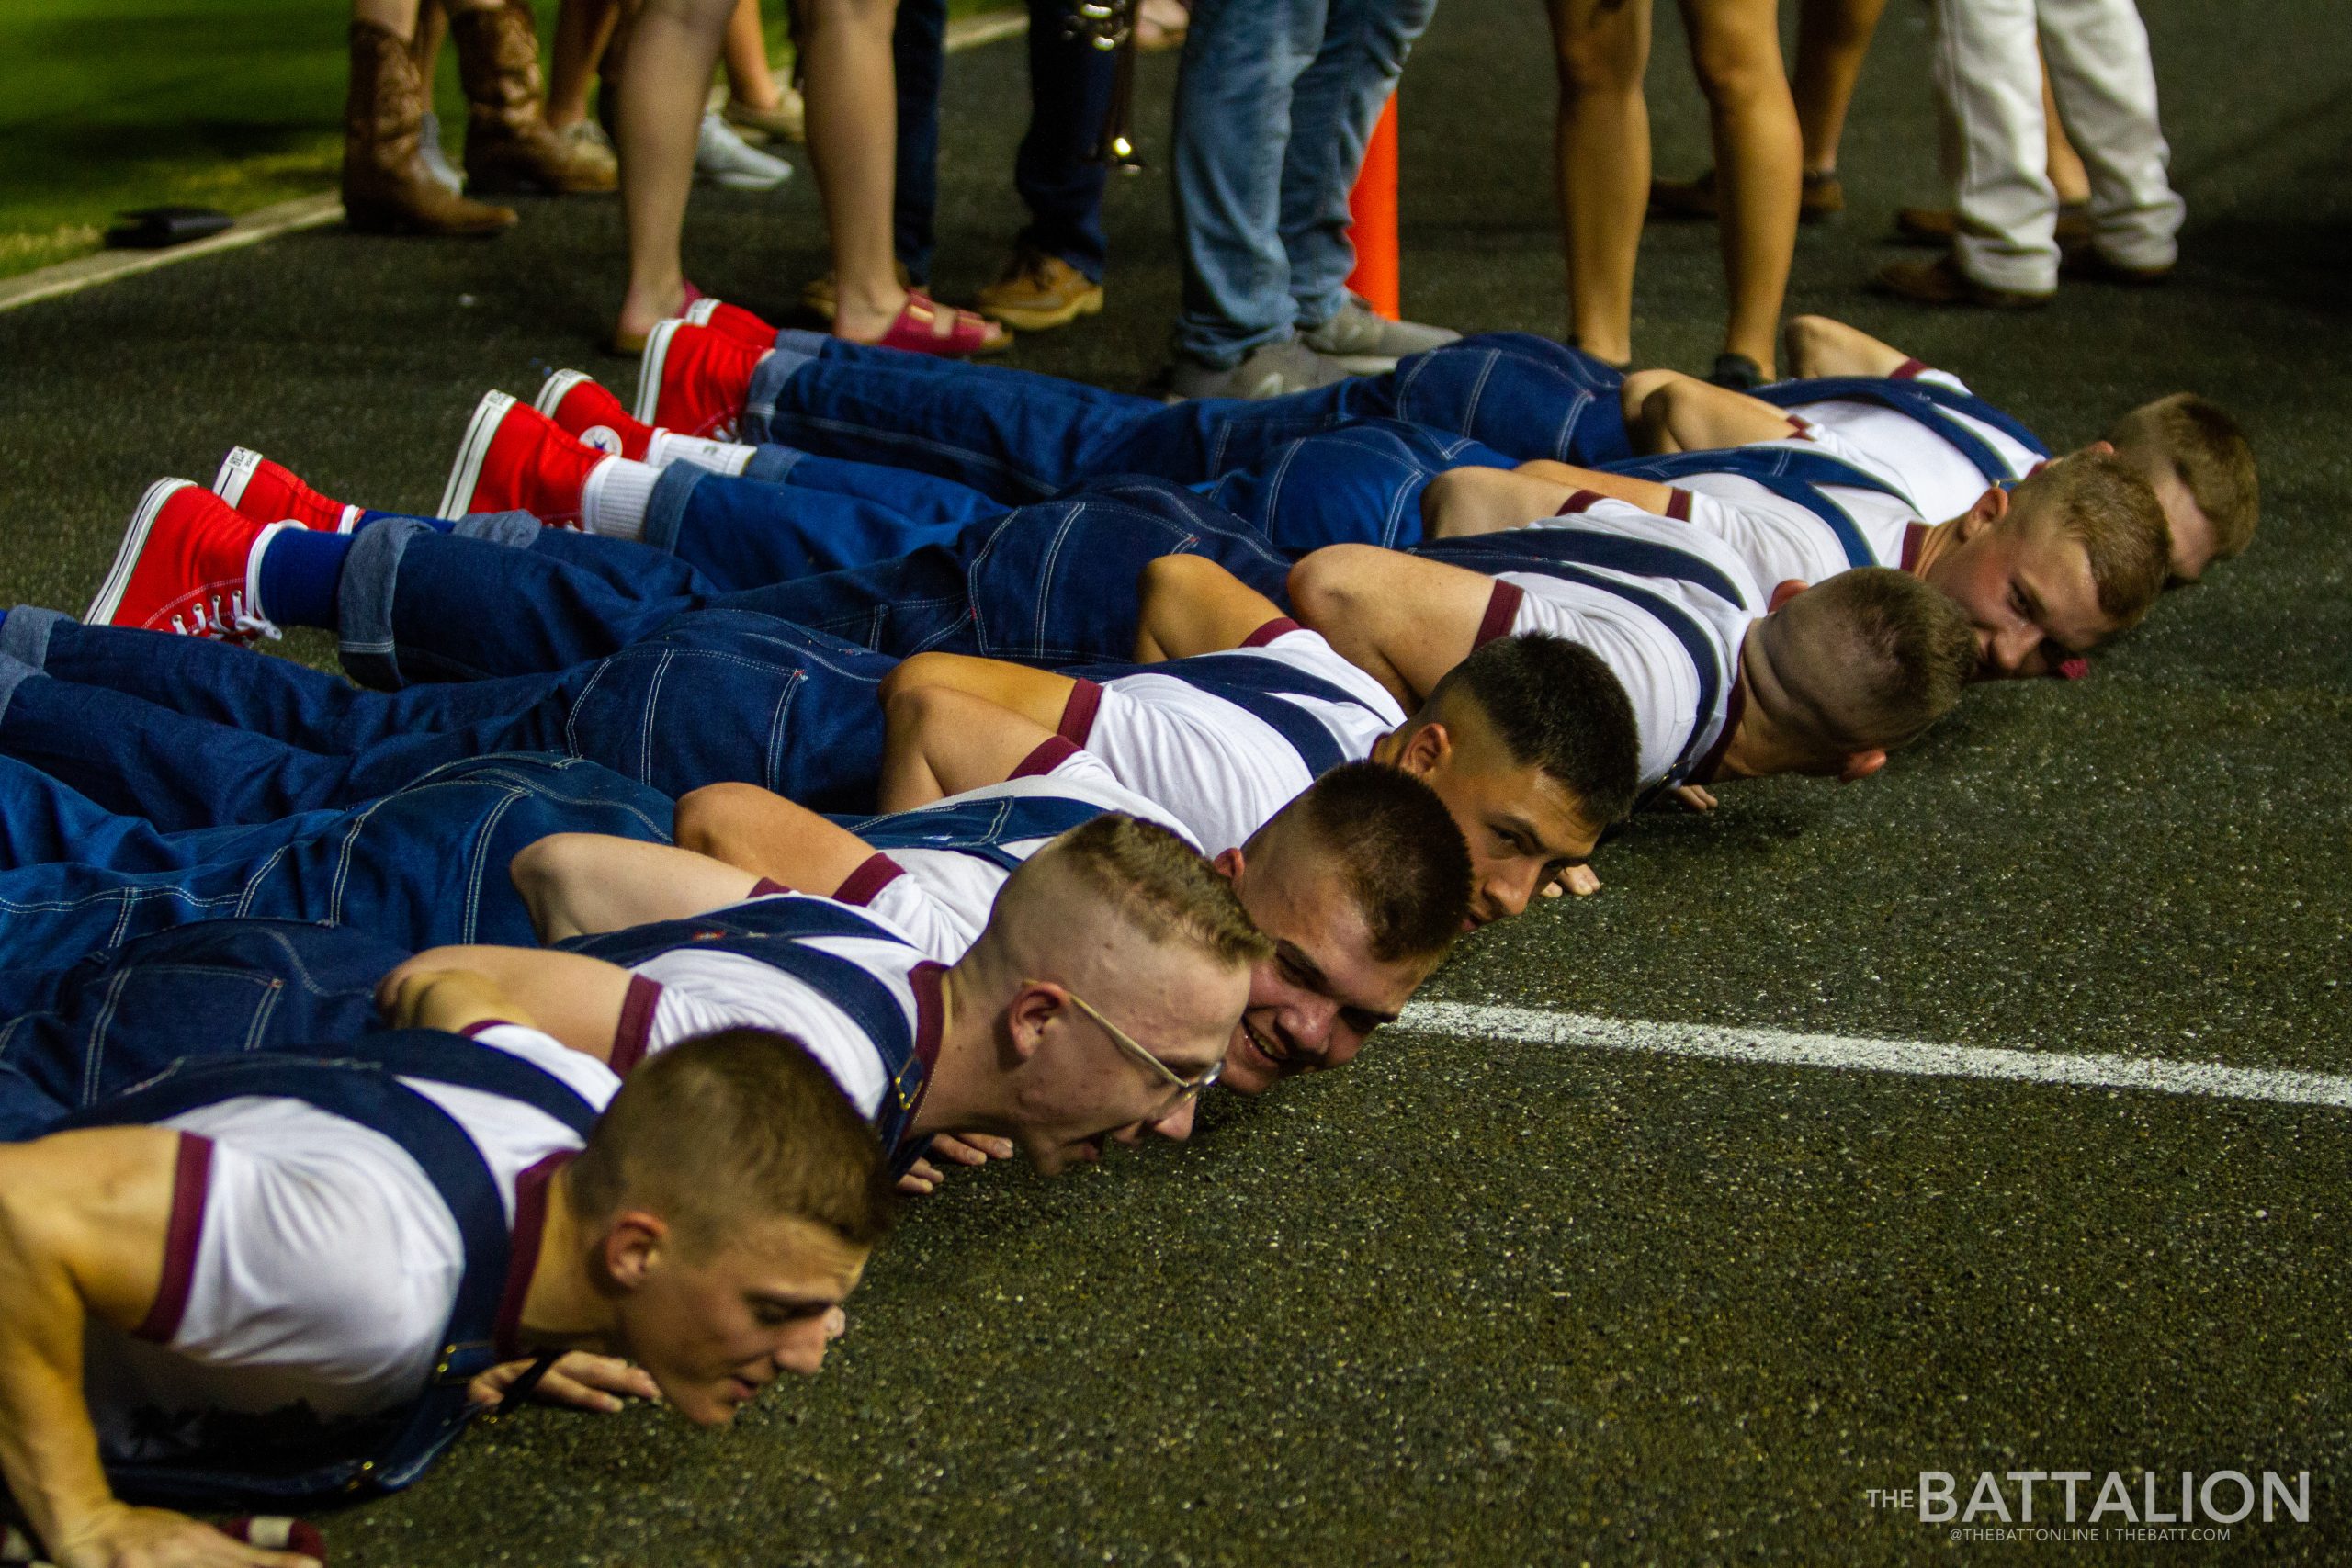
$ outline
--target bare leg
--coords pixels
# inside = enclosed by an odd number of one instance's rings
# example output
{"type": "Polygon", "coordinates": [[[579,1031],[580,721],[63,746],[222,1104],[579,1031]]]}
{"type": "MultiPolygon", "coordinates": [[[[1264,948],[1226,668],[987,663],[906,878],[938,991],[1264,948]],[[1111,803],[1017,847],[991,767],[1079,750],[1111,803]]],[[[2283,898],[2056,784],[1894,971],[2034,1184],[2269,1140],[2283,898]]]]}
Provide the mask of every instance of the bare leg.
{"type": "Polygon", "coordinates": [[[808,34],[804,92],[808,151],[828,220],[836,284],[836,335],[870,342],[886,333],[906,304],[907,292],[898,284],[890,236],[895,173],[896,104],[891,44],[896,0],[811,0],[804,16],[808,34]]]}
{"type": "Polygon", "coordinates": [[[418,20],[419,0],[353,0],[351,20],[375,25],[402,39],[414,39],[418,20]]]}
{"type": "Polygon", "coordinates": [[[684,281],[681,254],[681,235],[704,102],[734,0],[643,0],[633,22],[620,92],[619,133],[622,196],[629,254],[629,282],[617,325],[620,334],[639,334],[683,307],[684,281]]]}
{"type": "Polygon", "coordinates": [[[1843,129],[1864,60],[1887,0],[1801,0],[1797,52],[1792,85],[1803,138],[1803,166],[1807,173],[1834,173],[1843,129]]]}
{"type": "Polygon", "coordinates": [[[1551,0],[1550,11],[1560,89],[1556,130],[1556,172],[1571,310],[1571,341],[1577,346],[1614,364],[1630,362],[1633,282],[1650,184],[1650,130],[1641,85],[1650,43],[1650,0],[1551,0]]]}
{"type": "Polygon", "coordinates": [[[562,130],[586,118],[591,84],[619,17],[620,0],[561,0],[558,13],[551,54],[546,118],[551,129],[562,130]]]}
{"type": "MultiPolygon", "coordinates": [[[[416,24],[411,39],[411,55],[426,93],[429,109],[435,74],[442,44],[448,29],[447,14],[440,0],[421,0],[415,8],[416,24]]],[[[2048,89],[2045,76],[2045,94],[2048,89]]]]}
{"type": "Polygon", "coordinates": [[[1770,378],[1776,352],[1779,317],[1793,252],[1801,194],[1802,144],[1794,105],[1782,64],[1776,23],[1777,0],[1682,0],[1700,83],[1709,101],[1721,207],[1722,248],[1732,304],[1725,334],[1725,351],[1747,356],[1770,378]]]}
{"type": "Polygon", "coordinates": [[[2061,204],[2079,205],[2088,202],[2090,192],[2089,178],[2083,161],[2068,139],[2060,117],[2045,62],[2042,69],[2041,85],[2047,147],[2047,171],[2061,204]]]}
{"type": "Polygon", "coordinates": [[[727,28],[723,56],[731,95],[738,102],[764,109],[776,108],[781,95],[769,61],[759,0],[741,0],[727,28]]]}

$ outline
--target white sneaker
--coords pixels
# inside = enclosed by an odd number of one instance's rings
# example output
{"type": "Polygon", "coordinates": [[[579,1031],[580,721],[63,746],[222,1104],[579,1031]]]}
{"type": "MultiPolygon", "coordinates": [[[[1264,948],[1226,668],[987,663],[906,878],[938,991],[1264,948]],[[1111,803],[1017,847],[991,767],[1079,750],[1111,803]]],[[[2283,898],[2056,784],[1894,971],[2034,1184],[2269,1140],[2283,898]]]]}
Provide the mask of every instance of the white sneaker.
{"type": "Polygon", "coordinates": [[[752,147],[715,112],[706,112],[701,120],[695,163],[697,180],[738,190],[766,190],[779,186],[792,175],[792,164],[752,147]]]}
{"type": "Polygon", "coordinates": [[[454,195],[461,193],[463,180],[457,169],[449,163],[441,141],[437,117],[429,111],[423,114],[420,137],[420,157],[430,178],[454,195]]]}

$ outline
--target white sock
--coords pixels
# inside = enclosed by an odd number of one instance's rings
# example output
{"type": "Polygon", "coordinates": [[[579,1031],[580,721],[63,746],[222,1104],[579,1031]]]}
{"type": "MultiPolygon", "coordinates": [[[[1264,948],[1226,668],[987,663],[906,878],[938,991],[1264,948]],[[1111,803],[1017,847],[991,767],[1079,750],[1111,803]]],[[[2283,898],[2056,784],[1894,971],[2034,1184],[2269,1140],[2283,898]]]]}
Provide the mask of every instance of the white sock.
{"type": "Polygon", "coordinates": [[[724,475],[741,475],[757,450],[753,446],[690,436],[661,429],[650,438],[645,462],[658,468],[684,458],[724,475]]]}
{"type": "Polygon", "coordinates": [[[582,523],[584,530],[604,536],[635,540],[641,538],[650,499],[661,476],[661,470],[650,465],[618,457],[607,458],[591,471],[582,487],[582,523]]]}

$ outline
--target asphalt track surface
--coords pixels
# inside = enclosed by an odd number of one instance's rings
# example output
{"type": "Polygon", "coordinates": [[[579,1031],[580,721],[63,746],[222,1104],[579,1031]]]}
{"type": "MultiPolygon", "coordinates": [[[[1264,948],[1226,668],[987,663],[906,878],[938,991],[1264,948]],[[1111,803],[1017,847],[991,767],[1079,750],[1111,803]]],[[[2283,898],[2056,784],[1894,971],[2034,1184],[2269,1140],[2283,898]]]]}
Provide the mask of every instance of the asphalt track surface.
{"type": "MultiPolygon", "coordinates": [[[[1847,139],[1850,211],[1801,243],[1791,309],[1851,319],[1962,372],[2064,446],[2096,436],[2112,411],[2177,387],[2222,399],[2246,421],[2263,467],[2263,531],[2249,556],[2168,599],[2087,680],[1984,690],[1881,779],[1740,785],[1713,816],[1650,818],[1604,851],[1597,898],[1552,907],[1468,942],[1426,993],[1451,1003],[1566,1014],[1572,1025],[1483,1012],[1378,1041],[1355,1068],[1256,1101],[1218,1100],[1189,1149],[1159,1148],[1046,1183],[1015,1168],[960,1179],[910,1214],[854,1303],[852,1333],[814,1383],[778,1391],[723,1435],[655,1413],[532,1414],[480,1431],[401,1498],[325,1518],[337,1563],[2328,1562],[2352,1555],[2352,68],[2340,16],[2318,0],[2149,0],[2176,175],[2190,204],[2176,281],[2154,292],[2070,285],[2039,315],[1933,314],[1871,300],[1860,288],[1887,213],[1935,192],[1924,30],[1917,7],[1891,8],[1847,139]],[[2256,1515],[2222,1541],[1949,1540],[1870,1490],[1913,1486],[1923,1471],[2310,1472],[2312,1520],[2256,1515]],[[2010,1077],[1968,1076],[1970,1057],[1780,1048],[1759,1030],[2025,1054],[2010,1077]],[[2171,1063],[2254,1070],[2247,1097],[2118,1086],[2184,1077],[2171,1063]],[[2269,1092],[2282,1082],[2335,1081],[2334,1103],[2269,1092]]],[[[629,367],[588,345],[617,292],[618,216],[610,202],[531,206],[522,230],[489,245],[363,241],[332,231],[199,263],[0,318],[0,573],[8,598],[79,607],[142,485],[161,472],[203,479],[232,442],[280,456],[335,494],[429,507],[473,398],[578,362],[626,389],[629,367]]],[[[1552,86],[1542,22],[1521,0],[1448,0],[1415,58],[1404,93],[1408,302],[1464,329],[1563,325],[1547,166],[1552,86]]],[[[939,283],[951,299],[990,274],[1016,224],[1005,175],[1019,133],[1020,50],[978,50],[952,66],[939,283]]],[[[1162,349],[1176,288],[1161,173],[1113,193],[1112,307],[1099,323],[1022,344],[1014,362],[1131,386],[1162,349]]],[[[777,197],[698,196],[689,231],[704,286],[778,312],[822,263],[806,175],[777,197]]],[[[1702,369],[1721,301],[1711,229],[1654,228],[1643,254],[1638,344],[1645,358],[1702,369]]],[[[1653,86],[1662,171],[1704,160],[1702,120],[1670,7],[1660,6],[1653,86]]],[[[1147,62],[1143,122],[1157,151],[1171,62],[1147,62]]]]}

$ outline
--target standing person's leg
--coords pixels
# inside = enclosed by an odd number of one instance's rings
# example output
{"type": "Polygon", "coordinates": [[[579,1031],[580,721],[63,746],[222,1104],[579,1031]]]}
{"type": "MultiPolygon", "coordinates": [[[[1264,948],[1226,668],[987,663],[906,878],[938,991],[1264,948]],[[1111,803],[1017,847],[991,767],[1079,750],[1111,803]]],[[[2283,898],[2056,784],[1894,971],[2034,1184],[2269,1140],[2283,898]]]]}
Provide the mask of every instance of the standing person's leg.
{"type": "Polygon", "coordinates": [[[349,35],[350,61],[342,186],[347,223],[356,230],[385,232],[413,231],[434,234],[485,234],[511,226],[517,219],[513,209],[465,199],[434,180],[421,153],[423,118],[429,105],[429,85],[420,80],[411,48],[418,19],[418,0],[354,0],[349,35]]]}
{"type": "Polygon", "coordinates": [[[1694,65],[1709,105],[1721,208],[1721,242],[1731,307],[1717,376],[1735,385],[1754,385],[1772,378],[1781,307],[1793,254],[1802,179],[1802,140],[1779,44],[1777,0],[1681,0],[1694,65]],[[1729,362],[1736,356],[1751,362],[1747,367],[1729,362]]]}
{"type": "Polygon", "coordinates": [[[705,97],[734,0],[641,0],[629,28],[618,116],[621,192],[629,253],[629,281],[614,334],[616,346],[634,351],[656,321],[679,313],[687,303],[680,243],[705,97]]]}
{"type": "Polygon", "coordinates": [[[2186,208],[2167,181],[2169,152],[2157,113],[2156,87],[2145,26],[2132,0],[2042,0],[2042,44],[2050,85],[2083,161],[2090,193],[2091,245],[2098,259],[2110,274],[2143,279],[2169,271],[2177,256],[2177,237],[2186,208]]]}
{"type": "Polygon", "coordinates": [[[2056,197],[2046,173],[2047,143],[2042,121],[2034,0],[1936,0],[1933,79],[1942,126],[1946,167],[1954,183],[1956,223],[1953,261],[1962,276],[1981,288],[2020,296],[2046,297],[2055,288],[2058,254],[2054,240],[2056,197]]]}
{"type": "Polygon", "coordinates": [[[806,116],[810,157],[828,221],[835,286],[834,334],[855,341],[951,354],[977,353],[1005,345],[1010,338],[978,317],[910,296],[897,279],[892,231],[897,138],[896,90],[892,61],[896,0],[810,0],[807,11],[806,116]]]}
{"type": "Polygon", "coordinates": [[[559,135],[544,119],[536,25],[528,0],[442,0],[458,58],[461,78],[469,107],[464,161],[469,186],[480,190],[542,190],[567,194],[611,190],[617,182],[615,159],[600,146],[559,135]]]}
{"type": "Polygon", "coordinates": [[[892,210],[893,251],[913,285],[927,284],[934,244],[941,96],[944,85],[945,0],[899,0],[891,39],[897,116],[892,210]]]}
{"type": "Polygon", "coordinates": [[[1435,11],[1435,0],[1329,0],[1325,32],[1316,57],[1292,92],[1291,135],[1282,171],[1280,233],[1287,262],[1296,325],[1304,344],[1354,374],[1374,374],[1392,369],[1400,357],[1437,347],[1459,335],[1448,330],[1380,319],[1351,299],[1346,283],[1355,265],[1349,201],[1374,125],[1401,75],[1407,55],[1435,11]]]}
{"type": "Polygon", "coordinates": [[[1556,134],[1556,167],[1574,345],[1621,368],[1630,363],[1634,275],[1650,184],[1649,126],[1642,85],[1650,43],[1650,0],[1552,0],[1549,8],[1560,91],[1556,134]]]}
{"type": "Polygon", "coordinates": [[[1183,298],[1176,330],[1177,390],[1185,395],[1264,395],[1258,386],[1224,385],[1254,355],[1267,355],[1269,391],[1286,391],[1327,378],[1301,350],[1295,385],[1276,359],[1295,337],[1295,310],[1281,235],[1281,171],[1291,137],[1291,89],[1321,48],[1328,0],[1202,0],[1193,11],[1178,80],[1172,177],[1183,266],[1183,298]]]}
{"type": "Polygon", "coordinates": [[[981,310],[1020,331],[1049,330],[1101,310],[1107,249],[1101,211],[1109,168],[1094,157],[1108,116],[1117,71],[1117,54],[1066,34],[1066,0],[1030,0],[1027,41],[1031,117],[1016,158],[1015,186],[1031,217],[1001,276],[978,297],[981,310]]]}
{"type": "Polygon", "coordinates": [[[552,46],[545,116],[551,128],[562,133],[587,119],[591,86],[621,13],[620,0],[560,0],[552,46]]]}
{"type": "Polygon", "coordinates": [[[1792,86],[1803,141],[1803,165],[1809,182],[1835,175],[1845,123],[1859,77],[1887,0],[1800,0],[1798,40],[1792,86]]]}

